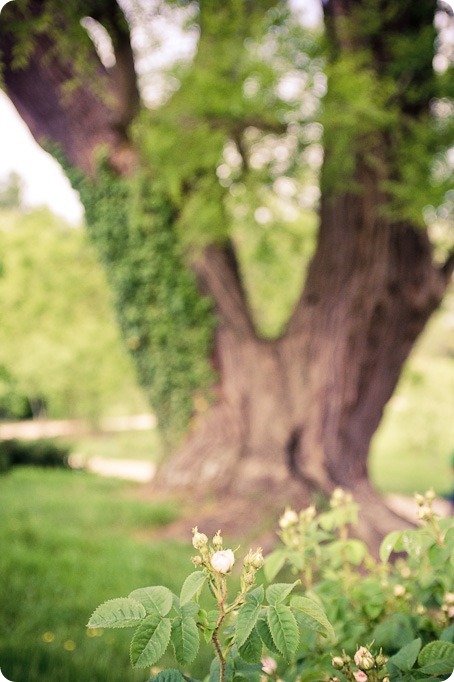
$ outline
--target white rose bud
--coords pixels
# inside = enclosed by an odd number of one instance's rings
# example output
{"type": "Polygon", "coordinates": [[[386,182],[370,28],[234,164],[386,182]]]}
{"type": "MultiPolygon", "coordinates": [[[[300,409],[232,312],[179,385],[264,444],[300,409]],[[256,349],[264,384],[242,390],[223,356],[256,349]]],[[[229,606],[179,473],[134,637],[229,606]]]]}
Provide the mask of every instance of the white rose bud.
{"type": "Polygon", "coordinates": [[[365,647],[360,647],[354,656],[354,660],[356,665],[363,670],[370,670],[375,666],[375,662],[374,658],[369,650],[365,647]]]}
{"type": "Polygon", "coordinates": [[[220,530],[219,529],[213,538],[212,542],[213,546],[216,550],[218,550],[222,549],[223,541],[220,530]]]}
{"type": "Polygon", "coordinates": [[[426,499],[430,502],[434,500],[436,496],[435,492],[433,488],[430,488],[425,494],[426,499]]]}
{"type": "Polygon", "coordinates": [[[211,564],[215,571],[224,574],[229,572],[233,566],[235,561],[234,552],[230,549],[215,552],[211,558],[211,564]]]}
{"type": "Polygon", "coordinates": [[[425,499],[424,496],[419,493],[416,493],[415,496],[415,500],[418,506],[422,507],[425,503],[425,499]]]}
{"type": "Polygon", "coordinates": [[[191,560],[195,567],[199,567],[203,565],[203,559],[199,556],[197,555],[191,558],[191,560]]]}
{"type": "Polygon", "coordinates": [[[286,508],[285,512],[279,520],[279,526],[284,530],[298,523],[298,516],[296,512],[290,508],[286,508]]]}
{"type": "Polygon", "coordinates": [[[398,584],[394,586],[393,591],[394,596],[399,597],[403,597],[406,593],[406,589],[404,585],[398,584]]]}
{"type": "Polygon", "coordinates": [[[264,562],[264,560],[262,552],[262,548],[258,548],[255,552],[250,552],[249,555],[249,562],[252,567],[256,570],[258,570],[263,566],[264,562]]]}
{"type": "Polygon", "coordinates": [[[199,550],[203,549],[207,546],[208,542],[208,540],[207,536],[203,533],[198,532],[197,526],[192,530],[193,534],[192,543],[195,548],[199,550]]]}
{"type": "Polygon", "coordinates": [[[445,602],[446,602],[448,606],[454,606],[454,593],[450,592],[449,592],[445,594],[445,602]]]}
{"type": "Polygon", "coordinates": [[[277,670],[277,664],[275,660],[271,657],[266,657],[261,660],[262,665],[262,669],[266,674],[271,675],[277,670]]]}
{"type": "Polygon", "coordinates": [[[335,669],[340,670],[344,667],[344,662],[343,658],[339,656],[335,656],[332,660],[332,665],[335,669]]]}

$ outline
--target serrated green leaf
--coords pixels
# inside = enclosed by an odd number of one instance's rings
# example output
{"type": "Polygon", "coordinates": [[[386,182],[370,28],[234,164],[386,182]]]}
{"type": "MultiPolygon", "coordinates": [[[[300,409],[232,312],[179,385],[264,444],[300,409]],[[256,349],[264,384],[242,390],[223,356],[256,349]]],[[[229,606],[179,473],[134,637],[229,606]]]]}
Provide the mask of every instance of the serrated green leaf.
{"type": "MultiPolygon", "coordinates": [[[[448,668],[446,672],[452,672],[454,668],[454,643],[443,641],[435,641],[426,645],[421,651],[418,657],[418,663],[421,669],[426,668],[435,664],[445,664],[448,668]]],[[[445,674],[445,669],[441,670],[433,670],[434,674],[445,674]]]]}
{"type": "Polygon", "coordinates": [[[275,655],[279,656],[281,655],[275,644],[270,631],[268,624],[267,619],[261,617],[257,622],[256,629],[266,649],[275,655]]]}
{"type": "Polygon", "coordinates": [[[299,640],[299,632],[296,620],[289,607],[279,602],[275,606],[270,606],[268,610],[268,624],[274,643],[281,654],[288,662],[292,659],[298,646],[299,640]]]}
{"type": "Polygon", "coordinates": [[[256,604],[262,604],[264,600],[265,594],[264,589],[262,585],[260,585],[246,594],[246,600],[256,604]]]}
{"type": "MultiPolygon", "coordinates": [[[[220,676],[220,666],[218,657],[216,656],[213,660],[210,667],[209,682],[219,682],[220,676]]],[[[226,661],[225,671],[224,682],[232,682],[234,675],[234,668],[233,663],[230,657],[226,661]]]]}
{"type": "Polygon", "coordinates": [[[148,680],[148,682],[184,682],[186,678],[179,670],[173,669],[168,669],[161,671],[148,680]]]}
{"type": "Polygon", "coordinates": [[[151,667],[162,657],[166,650],[170,640],[171,632],[171,621],[167,618],[161,618],[155,614],[147,617],[139,627],[134,636],[131,643],[130,656],[133,667],[151,667]]]}
{"type": "Polygon", "coordinates": [[[140,588],[135,590],[128,595],[128,597],[141,603],[149,614],[156,614],[162,616],[166,616],[172,608],[173,598],[172,592],[167,588],[163,586],[152,586],[150,587],[140,588]]]}
{"type": "Polygon", "coordinates": [[[389,660],[394,665],[402,671],[410,671],[414,665],[418,657],[421,648],[422,642],[420,638],[417,638],[402,648],[393,656],[389,660]]]}
{"type": "Polygon", "coordinates": [[[130,598],[117,598],[105,602],[97,607],[88,622],[87,627],[92,628],[103,628],[107,627],[116,628],[130,627],[138,625],[146,616],[146,611],[142,604],[130,598]]]}
{"type": "Polygon", "coordinates": [[[276,583],[269,586],[266,591],[266,596],[267,600],[270,605],[274,605],[279,602],[283,602],[287,596],[291,593],[295,586],[302,582],[298,580],[291,584],[287,583],[276,583]]]}
{"type": "Polygon", "coordinates": [[[313,621],[315,621],[318,625],[322,627],[326,635],[334,639],[335,637],[335,632],[322,607],[316,602],[306,597],[296,595],[291,598],[290,607],[296,609],[304,614],[313,621]]]}
{"type": "Polygon", "coordinates": [[[237,616],[235,630],[236,628],[237,646],[240,647],[245,643],[255,626],[261,610],[261,605],[247,602],[239,609],[237,616]]]}
{"type": "Polygon", "coordinates": [[[193,662],[198,652],[199,646],[199,633],[195,619],[189,615],[182,615],[173,620],[172,625],[171,639],[175,654],[176,659],[180,665],[187,665],[193,662]]]}
{"type": "Polygon", "coordinates": [[[184,605],[192,599],[200,590],[205,582],[207,578],[206,574],[200,571],[195,571],[188,576],[184,582],[181,589],[180,598],[180,606],[184,605]]]}
{"type": "Polygon", "coordinates": [[[454,663],[450,660],[440,660],[442,661],[432,663],[422,667],[418,669],[418,672],[427,674],[432,676],[435,675],[449,675],[454,672],[454,663]]]}
{"type": "Polygon", "coordinates": [[[379,553],[380,560],[384,563],[388,562],[389,557],[396,547],[400,547],[400,543],[402,535],[402,531],[394,531],[385,536],[380,546],[379,553]]]}
{"type": "Polygon", "coordinates": [[[285,564],[287,558],[287,554],[285,550],[276,550],[270,554],[265,558],[264,567],[264,574],[267,582],[271,582],[281,570],[285,564]]]}
{"type": "Polygon", "coordinates": [[[259,663],[261,660],[263,649],[263,645],[262,640],[255,627],[251,632],[248,638],[243,645],[238,647],[238,652],[242,659],[248,663],[259,663]]]}

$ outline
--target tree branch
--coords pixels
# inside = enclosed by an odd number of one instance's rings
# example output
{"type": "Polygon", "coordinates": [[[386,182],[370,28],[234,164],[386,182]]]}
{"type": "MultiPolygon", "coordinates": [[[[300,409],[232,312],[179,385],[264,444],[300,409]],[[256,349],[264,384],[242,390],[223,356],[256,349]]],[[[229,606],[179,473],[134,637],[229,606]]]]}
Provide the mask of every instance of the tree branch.
{"type": "Polygon", "coordinates": [[[454,249],[452,249],[448,255],[448,256],[441,268],[441,271],[446,280],[446,284],[448,285],[454,273],[454,249]]]}
{"type": "MultiPolygon", "coordinates": [[[[94,47],[88,46],[86,59],[91,66],[83,76],[77,69],[70,53],[64,58],[57,48],[56,39],[49,34],[42,34],[34,41],[31,53],[21,69],[14,65],[14,55],[18,48],[20,37],[9,29],[25,21],[20,9],[15,3],[9,3],[3,12],[0,27],[4,81],[7,93],[36,140],[42,147],[50,141],[60,147],[70,163],[88,173],[93,173],[95,164],[94,152],[100,145],[108,148],[113,167],[122,175],[128,175],[135,163],[135,155],[126,138],[125,129],[132,116],[132,110],[126,113],[124,102],[132,80],[124,78],[121,83],[120,70],[130,72],[131,66],[126,67],[130,46],[125,46],[125,36],[116,42],[121,64],[112,76],[116,81],[116,95],[111,101],[106,98],[111,90],[110,76],[100,62],[94,47]]],[[[43,2],[31,0],[26,9],[38,18],[43,11],[43,2]]],[[[54,21],[61,27],[65,25],[65,16],[63,11],[54,21]]]]}
{"type": "Polygon", "coordinates": [[[198,277],[202,291],[214,298],[217,312],[224,323],[242,337],[256,336],[252,319],[242,285],[235,253],[232,244],[223,247],[212,245],[206,247],[202,255],[195,262],[193,267],[198,277]]]}

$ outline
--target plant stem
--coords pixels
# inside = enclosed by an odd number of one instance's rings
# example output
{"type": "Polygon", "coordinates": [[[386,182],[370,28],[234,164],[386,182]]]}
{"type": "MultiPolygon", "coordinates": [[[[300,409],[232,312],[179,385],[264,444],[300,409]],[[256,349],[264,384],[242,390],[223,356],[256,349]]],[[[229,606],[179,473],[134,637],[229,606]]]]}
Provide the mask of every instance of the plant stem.
{"type": "Polygon", "coordinates": [[[219,682],[225,682],[226,662],[221,647],[218,635],[220,626],[222,622],[223,618],[222,616],[218,621],[216,628],[213,633],[212,639],[213,643],[217,656],[219,660],[220,667],[219,674],[219,682]]]}

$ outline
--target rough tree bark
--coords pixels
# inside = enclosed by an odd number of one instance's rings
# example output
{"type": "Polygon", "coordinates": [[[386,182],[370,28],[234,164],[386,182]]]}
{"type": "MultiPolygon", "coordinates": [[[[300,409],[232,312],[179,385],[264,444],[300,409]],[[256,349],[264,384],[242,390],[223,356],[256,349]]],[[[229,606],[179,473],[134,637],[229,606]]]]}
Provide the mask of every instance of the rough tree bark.
{"type": "MultiPolygon", "coordinates": [[[[259,507],[284,501],[305,502],[312,490],[328,493],[338,484],[352,490],[364,507],[363,532],[373,543],[394,524],[369,485],[367,461],[370,442],[398,380],[406,358],[433,311],[439,305],[454,269],[454,256],[441,267],[435,266],[427,233],[408,223],[389,220],[381,210],[388,200],[380,187],[386,158],[377,170],[358,157],[355,179],[360,191],[327,192],[322,196],[317,246],[302,294],[281,338],[272,341],[259,338],[250,314],[232,244],[208,247],[194,265],[202,291],[213,297],[219,322],[215,339],[215,362],[219,375],[216,404],[201,418],[181,448],[165,463],[158,475],[157,485],[245,498],[259,507]]],[[[114,104],[108,105],[84,82],[72,96],[63,97],[61,88],[71,74],[71,61],[64,69],[51,60],[42,60],[46,45],[41,40],[24,70],[11,69],[12,37],[2,35],[6,90],[38,142],[48,138],[59,143],[72,163],[89,173],[93,172],[93,153],[100,142],[109,147],[113,164],[121,175],[133,171],[134,152],[127,139],[127,127],[136,109],[125,105],[137,96],[129,43],[122,27],[109,17],[109,31],[118,30],[118,40],[114,40],[122,71],[107,73],[98,62],[96,67],[118,94],[114,104]]],[[[354,2],[332,0],[326,6],[328,29],[335,34],[337,19],[349,13],[354,2]]],[[[378,140],[377,149],[386,148],[386,140],[378,140]]],[[[39,1],[30,4],[39,9],[39,1]]]]}

